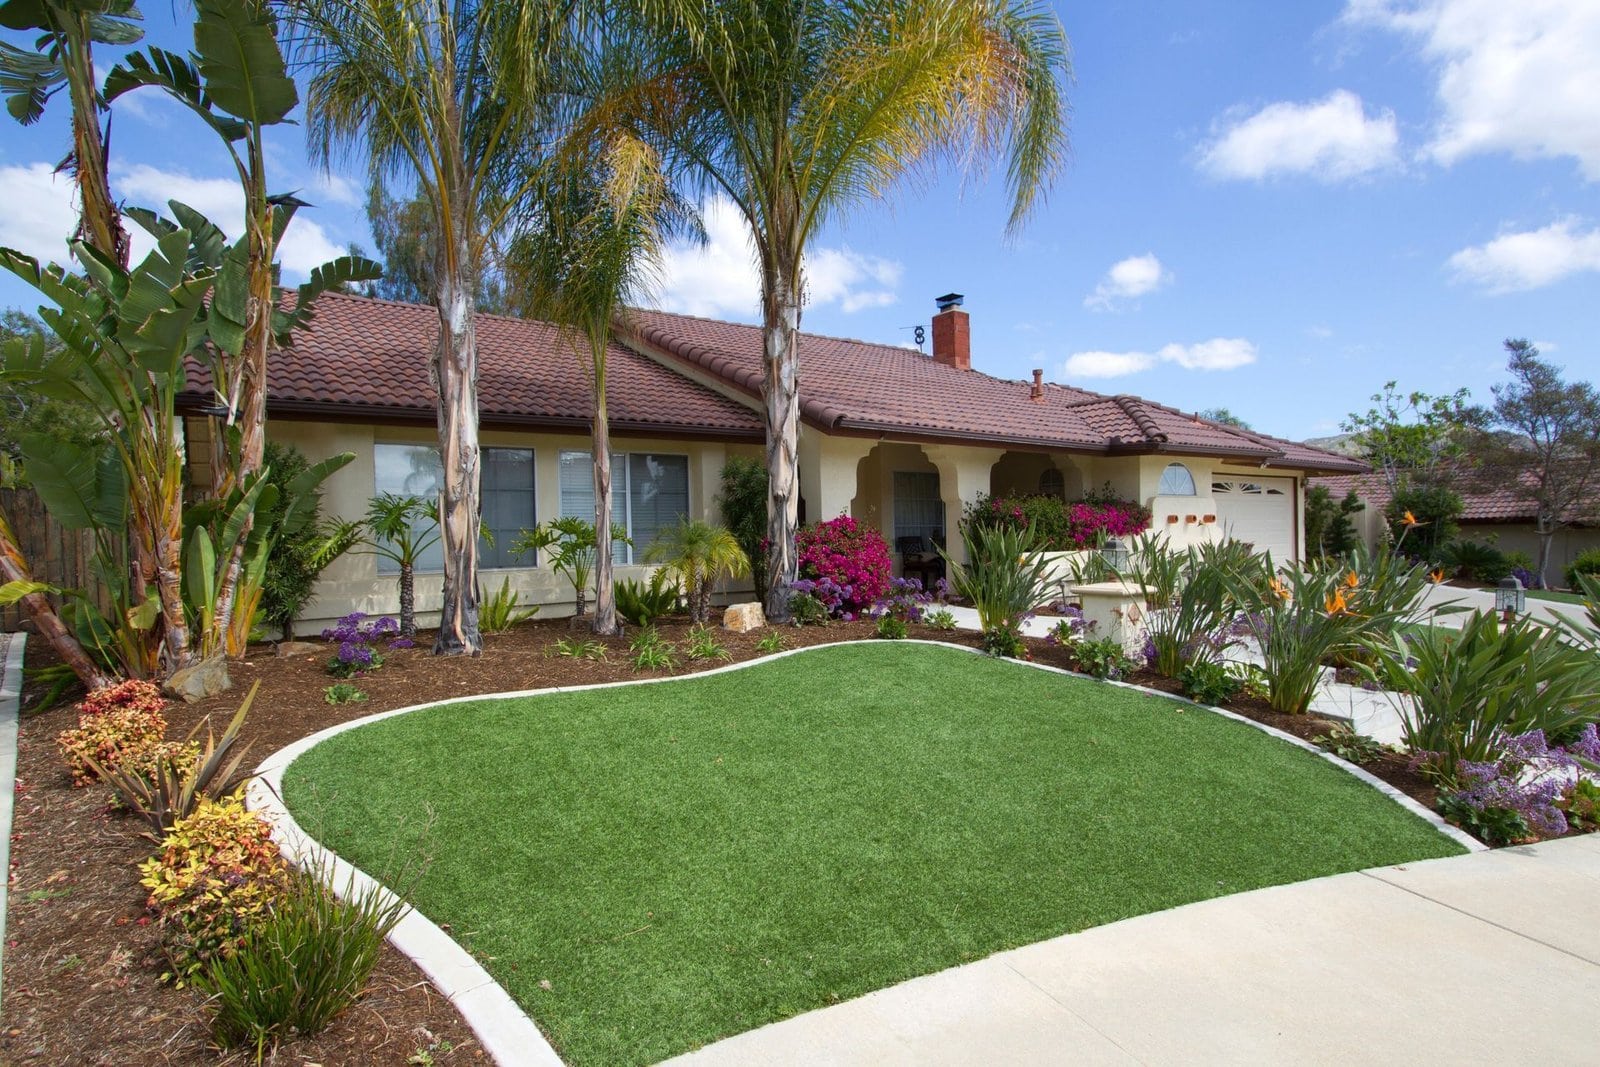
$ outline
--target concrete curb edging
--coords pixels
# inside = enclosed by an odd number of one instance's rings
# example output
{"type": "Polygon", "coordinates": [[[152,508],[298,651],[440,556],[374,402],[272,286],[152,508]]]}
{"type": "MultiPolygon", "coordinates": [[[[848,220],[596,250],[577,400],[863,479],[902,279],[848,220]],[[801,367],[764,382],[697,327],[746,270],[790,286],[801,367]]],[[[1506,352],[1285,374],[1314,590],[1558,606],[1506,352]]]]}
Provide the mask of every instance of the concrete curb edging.
{"type": "Polygon", "coordinates": [[[3,967],[4,928],[8,904],[7,891],[9,880],[9,849],[14,816],[17,749],[23,681],[24,652],[27,634],[19,632],[4,636],[6,648],[0,667],[0,967],[3,967]]]}
{"type": "MultiPolygon", "coordinates": [[[[423,709],[461,704],[686,681],[740,670],[806,652],[861,643],[850,641],[806,646],[690,674],[457,697],[389,710],[335,725],[298,740],[272,754],[257,769],[246,790],[247,806],[265,816],[284,856],[297,865],[323,871],[336,894],[377,892],[386,900],[395,900],[389,889],[307,835],[282,802],[282,779],[290,764],[318,744],[350,730],[423,709]]],[[[497,1064],[559,1067],[563,1062],[534,1022],[463,947],[414,908],[409,908],[388,939],[395,947],[413,961],[462,1015],[486,1051],[497,1064]]],[[[1112,685],[1177,702],[1245,724],[1322,758],[1373,787],[1473,853],[1488,848],[1377,777],[1294,736],[1220,708],[1203,705],[1183,697],[1116,681],[1105,681],[1112,685]]],[[[1018,660],[1007,660],[1019,666],[1091,681],[1101,680],[1060,668],[1018,660]]],[[[981,650],[934,640],[908,639],[895,643],[929,645],[987,657],[981,650]]]]}

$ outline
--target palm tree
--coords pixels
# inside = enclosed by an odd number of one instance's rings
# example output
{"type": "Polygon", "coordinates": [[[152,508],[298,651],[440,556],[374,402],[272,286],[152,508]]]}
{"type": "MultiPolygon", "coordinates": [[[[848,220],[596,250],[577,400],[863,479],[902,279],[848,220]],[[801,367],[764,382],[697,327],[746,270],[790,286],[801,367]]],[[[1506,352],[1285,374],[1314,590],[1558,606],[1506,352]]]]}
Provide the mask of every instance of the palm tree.
{"type": "Polygon", "coordinates": [[[711,594],[716,583],[724,577],[741,577],[749,572],[749,560],[731,532],[724,527],[686,518],[665,532],[647,549],[646,558],[664,565],[668,571],[678,576],[685,591],[692,621],[703,624],[708,620],[711,594]]]}
{"type": "Polygon", "coordinates": [[[641,141],[620,133],[601,147],[599,158],[565,162],[539,191],[540,216],[511,246],[509,271],[519,311],[557,324],[571,343],[590,382],[592,397],[591,429],[595,502],[595,540],[596,596],[592,627],[596,633],[612,634],[618,631],[613,584],[611,462],[606,401],[607,355],[614,321],[626,314],[623,300],[637,297],[650,281],[649,272],[659,256],[664,230],[678,214],[655,152],[641,141]]]}
{"type": "Polygon", "coordinates": [[[422,554],[440,540],[437,503],[419,497],[385,493],[370,500],[364,524],[366,533],[361,539],[372,552],[393,562],[399,570],[399,634],[405,638],[414,638],[417,632],[414,586],[415,568],[422,554]]]}
{"type": "Polygon", "coordinates": [[[573,8],[566,3],[509,0],[290,0],[284,8],[300,39],[299,58],[310,73],[307,89],[308,136],[313,152],[327,164],[337,152],[363,149],[376,182],[404,175],[432,207],[435,241],[434,297],[441,324],[433,360],[438,390],[438,430],[443,472],[440,507],[444,560],[443,611],[434,650],[436,654],[478,654],[483,647],[477,619],[477,534],[481,517],[475,324],[477,278],[492,254],[492,244],[538,174],[527,164],[540,132],[550,126],[558,66],[567,61],[573,8]]]}
{"type": "Polygon", "coordinates": [[[1008,229],[1018,230],[1061,164],[1066,150],[1064,79],[1068,72],[1068,42],[1053,11],[1035,0],[885,0],[873,3],[782,2],[778,0],[653,0],[643,4],[638,33],[641,75],[634,90],[619,97],[608,122],[632,121],[655,136],[674,165],[682,168],[701,189],[729,197],[743,214],[754,239],[761,279],[769,481],[767,614],[787,618],[787,587],[796,577],[798,398],[798,335],[804,294],[802,264],[806,247],[823,224],[860,200],[883,195],[898,179],[947,157],[972,162],[987,161],[1006,147],[1007,177],[1014,196],[1008,229]]]}

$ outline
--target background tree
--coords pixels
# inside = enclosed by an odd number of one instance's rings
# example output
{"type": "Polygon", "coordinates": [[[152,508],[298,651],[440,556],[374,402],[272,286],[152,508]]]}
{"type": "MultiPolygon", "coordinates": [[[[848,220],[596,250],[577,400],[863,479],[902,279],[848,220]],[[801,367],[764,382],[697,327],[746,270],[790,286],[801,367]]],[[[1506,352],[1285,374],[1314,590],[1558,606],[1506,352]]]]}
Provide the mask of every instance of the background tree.
{"type": "Polygon", "coordinates": [[[760,274],[767,434],[769,570],[766,609],[772,619],[787,618],[787,587],[796,578],[797,464],[799,392],[797,347],[804,291],[802,268],[805,250],[821,227],[863,199],[883,195],[899,178],[946,158],[981,163],[1009,144],[1007,175],[1014,197],[1008,228],[1015,233],[1060,165],[1066,149],[1064,79],[1068,71],[1068,40],[1049,8],[1026,0],[979,0],[969,3],[886,2],[877,4],[781,3],[770,0],[660,0],[642,6],[645,18],[637,33],[639,86],[621,99],[615,121],[631,120],[650,132],[698,191],[728,196],[738,208],[752,233],[760,274]]]}
{"type": "Polygon", "coordinates": [[[1551,543],[1555,532],[1572,523],[1600,519],[1600,395],[1589,381],[1565,382],[1560,368],[1543,360],[1536,346],[1521,338],[1504,341],[1510,382],[1492,387],[1493,405],[1473,412],[1479,431],[1473,438],[1471,449],[1476,462],[1475,480],[1481,485],[1507,487],[1532,505],[1539,548],[1535,573],[1541,584],[1547,582],[1551,543]]]}
{"type": "MultiPolygon", "coordinates": [[[[379,257],[384,263],[384,274],[366,287],[365,295],[408,303],[429,303],[437,289],[434,269],[438,256],[434,207],[421,196],[399,198],[389,195],[382,182],[369,183],[366,214],[379,257]]],[[[497,263],[499,256],[491,245],[475,280],[477,311],[495,314],[506,314],[512,311],[507,289],[497,263]]]]}
{"type": "Polygon", "coordinates": [[[1386,382],[1383,391],[1371,396],[1373,406],[1365,413],[1353,413],[1340,424],[1343,431],[1354,434],[1358,453],[1382,475],[1392,496],[1415,483],[1429,487],[1450,476],[1449,465],[1461,455],[1463,436],[1469,422],[1468,390],[1461,389],[1452,394],[1435,396],[1417,390],[1403,396],[1396,391],[1396,381],[1386,382]]]}
{"type": "Polygon", "coordinates": [[[721,473],[720,505],[724,522],[750,561],[753,583],[759,597],[766,588],[766,555],[762,543],[766,535],[766,513],[768,492],[766,468],[759,460],[734,456],[725,464],[721,473]]]}
{"type": "Polygon", "coordinates": [[[1249,423],[1240,417],[1234,414],[1227,407],[1215,407],[1202,410],[1198,413],[1200,417],[1224,425],[1246,430],[1252,429],[1249,423]]]}
{"type": "Polygon", "coordinates": [[[619,134],[595,151],[564,162],[539,189],[537,217],[512,247],[512,261],[521,312],[557,324],[579,358],[591,389],[591,447],[593,462],[596,591],[593,628],[599,634],[618,632],[613,583],[611,460],[607,408],[607,354],[614,324],[626,317],[625,299],[639,300],[649,288],[668,227],[684,213],[672,198],[656,152],[638,139],[619,134]]]}
{"type": "Polygon", "coordinates": [[[528,162],[539,132],[551,125],[559,63],[567,56],[573,12],[569,4],[516,0],[290,0],[284,7],[301,40],[300,58],[308,73],[307,120],[311,152],[327,164],[336,153],[363,150],[375,182],[405,175],[430,207],[435,254],[432,297],[441,322],[434,357],[442,479],[439,504],[444,560],[443,604],[435,654],[478,654],[483,647],[477,619],[477,535],[480,523],[480,483],[475,319],[479,279],[492,243],[538,175],[528,162]]]}
{"type": "Polygon", "coordinates": [[[1357,539],[1351,516],[1365,509],[1355,490],[1350,490],[1341,501],[1334,501],[1327,486],[1313,486],[1307,492],[1305,511],[1306,536],[1311,555],[1315,558],[1341,556],[1355,547],[1357,539]]]}

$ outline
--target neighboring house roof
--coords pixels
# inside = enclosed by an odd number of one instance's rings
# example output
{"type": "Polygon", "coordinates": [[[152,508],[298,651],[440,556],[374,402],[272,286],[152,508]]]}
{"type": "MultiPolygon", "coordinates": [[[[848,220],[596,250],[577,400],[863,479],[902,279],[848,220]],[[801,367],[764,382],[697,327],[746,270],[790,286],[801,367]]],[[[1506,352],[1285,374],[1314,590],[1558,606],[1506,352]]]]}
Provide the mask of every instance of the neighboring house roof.
{"type": "MultiPolygon", "coordinates": [[[[1531,489],[1534,475],[1525,469],[1493,486],[1455,485],[1455,489],[1462,497],[1464,509],[1458,521],[1488,523],[1534,522],[1535,518],[1534,507],[1526,489],[1520,489],[1513,483],[1518,480],[1531,489]]],[[[1379,473],[1314,477],[1307,482],[1309,487],[1326,486],[1335,499],[1341,499],[1352,490],[1370,507],[1379,510],[1386,508],[1392,498],[1388,485],[1379,473]]],[[[1594,521],[1592,516],[1585,518],[1573,514],[1567,521],[1574,525],[1589,525],[1594,521]]]]}
{"type": "MultiPolygon", "coordinates": [[[[1030,384],[945,365],[910,349],[803,333],[799,348],[802,418],[828,433],[1039,448],[1102,454],[1165,453],[1218,457],[1269,467],[1335,472],[1364,471],[1365,465],[1350,457],[1218,423],[1134,396],[1111,396],[1049,383],[1035,400],[1030,384]]],[[[655,311],[634,311],[628,327],[608,349],[608,407],[613,433],[762,440],[765,426],[761,412],[762,341],[760,328],[655,311]]],[[[329,293],[318,299],[314,320],[289,347],[272,352],[269,415],[433,422],[436,397],[430,366],[440,323],[433,307],[329,293]]],[[[548,323],[480,313],[477,318],[480,418],[485,426],[587,430],[591,405],[589,383],[569,340],[548,323]]],[[[187,411],[197,409],[212,395],[206,369],[194,365],[183,400],[187,411]]]]}
{"type": "MultiPolygon", "coordinates": [[[[440,324],[433,307],[328,293],[317,300],[312,325],[296,335],[293,346],[271,352],[269,414],[434,422],[437,401],[430,367],[440,324]]],[[[570,341],[547,323],[483,314],[477,316],[480,418],[484,425],[588,430],[591,399],[588,379],[570,341]]],[[[608,348],[607,408],[613,433],[762,440],[765,424],[756,412],[614,342],[608,348]]],[[[192,365],[185,397],[188,410],[208,401],[212,386],[206,369],[192,365]]]]}
{"type": "MultiPolygon", "coordinates": [[[[1354,472],[1367,469],[1365,463],[1332,452],[1228,426],[1134,396],[1111,396],[1049,383],[1035,400],[1031,384],[946,365],[901,347],[803,333],[800,348],[801,418],[826,432],[1029,446],[1102,453],[1165,452],[1211,456],[1295,469],[1354,472]]],[[[625,341],[751,397],[761,395],[763,351],[760,327],[655,311],[633,311],[625,341]]]]}

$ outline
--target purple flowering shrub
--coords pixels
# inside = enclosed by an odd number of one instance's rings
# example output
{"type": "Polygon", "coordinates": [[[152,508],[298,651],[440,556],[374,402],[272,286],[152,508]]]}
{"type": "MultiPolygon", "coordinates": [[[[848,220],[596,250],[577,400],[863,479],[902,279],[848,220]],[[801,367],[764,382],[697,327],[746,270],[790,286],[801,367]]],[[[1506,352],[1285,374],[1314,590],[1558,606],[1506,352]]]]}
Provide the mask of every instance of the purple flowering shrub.
{"type": "Polygon", "coordinates": [[[1095,624],[1085,619],[1081,606],[1075,605],[1059,606],[1059,613],[1062,617],[1050,630],[1045,639],[1047,644],[1071,646],[1086,638],[1095,628],[1095,624]]]}
{"type": "Polygon", "coordinates": [[[887,543],[877,530],[860,524],[850,515],[810,525],[799,531],[797,538],[798,572],[801,580],[829,584],[825,592],[814,589],[805,591],[821,599],[833,616],[849,620],[865,612],[889,591],[892,569],[892,561],[887,543]]]}
{"type": "Polygon", "coordinates": [[[906,623],[917,623],[922,621],[924,608],[935,601],[933,594],[924,591],[922,584],[918,579],[891,578],[887,592],[875,601],[869,611],[869,615],[877,621],[887,617],[906,623]]]}
{"type": "MultiPolygon", "coordinates": [[[[1490,760],[1459,760],[1456,765],[1456,788],[1442,793],[1438,806],[1445,815],[1493,844],[1513,843],[1538,837],[1558,837],[1569,831],[1567,811],[1573,799],[1593,792],[1593,782],[1580,759],[1593,764],[1600,755],[1600,736],[1592,722],[1569,745],[1550,745],[1544,732],[1537,729],[1516,735],[1496,734],[1495,754],[1490,760]]],[[[1414,762],[1426,769],[1438,754],[1424,753],[1414,762]]]]}
{"type": "MultiPolygon", "coordinates": [[[[367,623],[365,613],[355,612],[339,619],[334,626],[324,630],[321,637],[338,646],[335,653],[328,663],[327,671],[336,677],[347,678],[378,669],[383,664],[383,655],[374,645],[399,633],[399,625],[394,619],[385,617],[367,623]]],[[[389,641],[389,648],[411,647],[412,642],[403,638],[395,638],[389,641]]]]}

